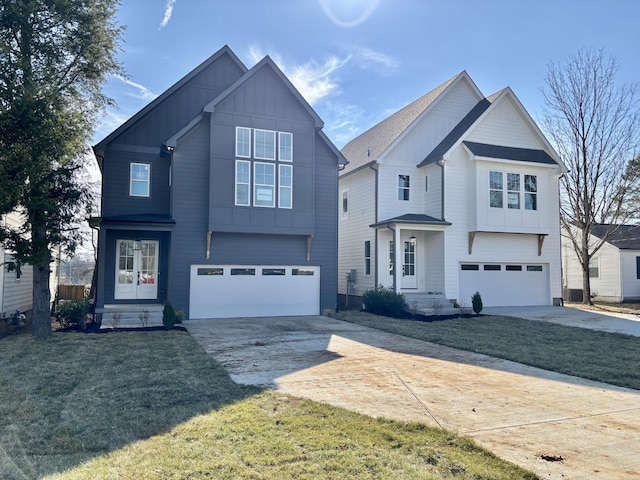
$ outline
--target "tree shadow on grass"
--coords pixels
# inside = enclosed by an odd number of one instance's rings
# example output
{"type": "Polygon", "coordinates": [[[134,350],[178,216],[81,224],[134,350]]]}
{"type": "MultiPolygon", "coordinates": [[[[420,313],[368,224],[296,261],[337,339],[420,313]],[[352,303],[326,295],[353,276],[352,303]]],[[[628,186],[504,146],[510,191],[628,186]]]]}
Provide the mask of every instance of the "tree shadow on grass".
{"type": "Polygon", "coordinates": [[[163,433],[194,417],[242,400],[259,392],[260,388],[235,384],[224,369],[200,348],[186,332],[177,330],[113,332],[108,334],[56,333],[47,341],[36,341],[27,335],[10,336],[0,341],[0,479],[36,478],[62,471],[131,443],[163,433]]]}

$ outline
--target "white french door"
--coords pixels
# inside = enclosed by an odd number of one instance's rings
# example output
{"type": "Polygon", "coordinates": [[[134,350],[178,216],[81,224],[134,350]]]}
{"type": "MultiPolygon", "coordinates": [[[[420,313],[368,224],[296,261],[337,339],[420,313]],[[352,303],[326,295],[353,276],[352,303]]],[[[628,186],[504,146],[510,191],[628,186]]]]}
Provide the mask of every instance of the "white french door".
{"type": "Polygon", "coordinates": [[[148,240],[118,240],[116,248],[116,271],[114,299],[157,299],[158,268],[158,241],[148,240]]]}
{"type": "Polygon", "coordinates": [[[404,250],[402,274],[402,288],[414,289],[417,288],[416,269],[416,241],[404,241],[404,250]]]}

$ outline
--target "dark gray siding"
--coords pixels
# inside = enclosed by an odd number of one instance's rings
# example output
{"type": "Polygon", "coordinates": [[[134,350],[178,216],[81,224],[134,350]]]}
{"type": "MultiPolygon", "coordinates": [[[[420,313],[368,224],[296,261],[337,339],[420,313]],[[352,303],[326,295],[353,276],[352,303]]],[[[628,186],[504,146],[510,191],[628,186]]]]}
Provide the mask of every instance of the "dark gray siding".
{"type": "Polygon", "coordinates": [[[223,55],[193,78],[186,84],[162,101],[159,105],[120,135],[114,142],[131,145],[159,147],[164,141],[183,127],[201,112],[203,106],[212,100],[244,74],[243,70],[227,55],[223,55]]]}
{"type": "Polygon", "coordinates": [[[147,214],[170,215],[169,158],[158,155],[139,153],[107,150],[103,170],[102,215],[106,217],[120,215],[147,214]],[[149,197],[137,197],[129,195],[130,163],[147,163],[151,165],[151,184],[149,197]]]}

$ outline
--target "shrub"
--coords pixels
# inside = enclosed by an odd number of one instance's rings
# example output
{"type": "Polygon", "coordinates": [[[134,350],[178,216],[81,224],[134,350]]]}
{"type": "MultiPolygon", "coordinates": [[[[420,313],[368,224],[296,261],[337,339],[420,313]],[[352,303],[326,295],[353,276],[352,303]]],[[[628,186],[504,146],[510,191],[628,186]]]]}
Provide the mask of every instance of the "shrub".
{"type": "Polygon", "coordinates": [[[185,312],[181,310],[177,310],[179,311],[176,311],[176,323],[181,324],[183,321],[185,317],[185,312]]]}
{"type": "Polygon", "coordinates": [[[86,298],[82,300],[75,300],[61,301],[57,307],[57,316],[62,326],[84,326],[86,322],[86,316],[90,311],[92,302],[90,298],[86,298]]]}
{"type": "Polygon", "coordinates": [[[381,285],[375,288],[365,291],[363,295],[363,299],[366,311],[376,314],[395,317],[400,317],[404,316],[407,306],[405,302],[404,295],[395,292],[391,289],[381,285]]]}
{"type": "Polygon", "coordinates": [[[475,292],[472,297],[472,301],[473,311],[478,315],[482,311],[483,307],[481,296],[479,292],[475,292]]]}
{"type": "Polygon", "coordinates": [[[168,300],[164,305],[163,312],[163,318],[162,316],[163,325],[167,328],[172,328],[176,323],[176,314],[175,310],[171,304],[168,300]]]}

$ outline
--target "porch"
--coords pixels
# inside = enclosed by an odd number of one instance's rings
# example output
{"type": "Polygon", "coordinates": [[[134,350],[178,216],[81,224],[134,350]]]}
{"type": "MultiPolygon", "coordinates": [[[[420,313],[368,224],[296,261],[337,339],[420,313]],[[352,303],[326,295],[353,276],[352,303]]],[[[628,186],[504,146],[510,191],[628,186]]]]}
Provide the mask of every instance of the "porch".
{"type": "Polygon", "coordinates": [[[101,308],[96,308],[96,314],[101,320],[101,329],[121,328],[142,327],[144,322],[148,326],[162,326],[163,305],[157,304],[114,304],[106,305],[101,308]]]}

